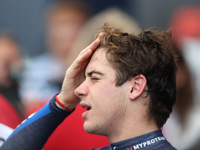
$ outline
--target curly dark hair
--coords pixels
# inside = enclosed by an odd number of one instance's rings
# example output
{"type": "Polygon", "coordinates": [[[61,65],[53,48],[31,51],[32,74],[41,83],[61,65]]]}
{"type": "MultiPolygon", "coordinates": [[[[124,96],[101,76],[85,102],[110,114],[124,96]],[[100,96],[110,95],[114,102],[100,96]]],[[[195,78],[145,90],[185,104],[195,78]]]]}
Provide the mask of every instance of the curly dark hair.
{"type": "Polygon", "coordinates": [[[140,74],[142,74],[146,77],[148,90],[147,92],[150,97],[149,108],[149,119],[153,118],[156,122],[159,128],[163,126],[172,111],[172,108],[175,102],[176,96],[176,73],[177,69],[175,61],[176,61],[176,55],[171,43],[171,31],[161,31],[152,29],[144,30],[137,34],[131,34],[123,32],[120,30],[112,27],[107,24],[104,24],[102,32],[105,34],[102,39],[100,47],[105,47],[106,49],[107,57],[112,66],[116,69],[116,86],[120,86],[128,80],[140,74]]]}

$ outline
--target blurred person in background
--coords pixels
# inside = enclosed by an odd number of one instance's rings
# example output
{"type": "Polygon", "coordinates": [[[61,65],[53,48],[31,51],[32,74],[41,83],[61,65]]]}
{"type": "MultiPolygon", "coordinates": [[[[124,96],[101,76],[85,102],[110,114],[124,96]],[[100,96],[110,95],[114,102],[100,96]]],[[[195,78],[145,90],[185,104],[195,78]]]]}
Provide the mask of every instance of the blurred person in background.
{"type": "Polygon", "coordinates": [[[20,52],[20,48],[15,37],[11,32],[3,30],[0,30],[0,123],[2,123],[12,128],[14,128],[22,121],[23,117],[23,105],[20,99],[18,91],[18,79],[19,79],[22,68],[22,60],[20,52]]]}
{"type": "Polygon", "coordinates": [[[22,75],[22,79],[20,91],[23,102],[26,107],[26,116],[30,115],[30,114],[44,105],[54,92],[59,92],[64,75],[67,68],[70,64],[69,60],[72,47],[77,36],[81,28],[86,21],[90,16],[89,6],[81,2],[75,1],[55,1],[47,8],[45,16],[45,32],[44,39],[46,47],[46,52],[32,59],[27,61],[24,71],[22,75]]]}
{"type": "Polygon", "coordinates": [[[200,122],[199,118],[200,112],[200,88],[199,84],[200,78],[200,44],[200,7],[188,6],[186,7],[182,7],[177,10],[173,15],[169,24],[169,25],[172,30],[172,40],[180,56],[179,60],[177,63],[178,70],[177,79],[177,101],[174,107],[174,110],[164,127],[165,134],[168,139],[177,149],[184,150],[193,150],[200,149],[200,122]]]}
{"type": "Polygon", "coordinates": [[[172,39],[175,44],[181,51],[189,67],[189,69],[193,75],[195,79],[194,85],[197,89],[199,93],[200,91],[200,68],[199,70],[200,60],[199,58],[200,54],[200,6],[184,6],[186,7],[181,7],[175,11],[170,20],[169,25],[173,32],[173,35],[172,39]]]}

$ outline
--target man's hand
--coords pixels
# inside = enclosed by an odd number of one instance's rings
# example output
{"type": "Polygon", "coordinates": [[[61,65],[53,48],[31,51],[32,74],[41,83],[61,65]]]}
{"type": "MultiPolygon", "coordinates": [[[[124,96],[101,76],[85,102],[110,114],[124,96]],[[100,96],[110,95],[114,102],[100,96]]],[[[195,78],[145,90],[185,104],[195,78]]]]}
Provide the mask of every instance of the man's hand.
{"type": "Polygon", "coordinates": [[[74,94],[74,90],[85,80],[85,70],[88,63],[93,52],[99,45],[104,34],[102,33],[100,33],[97,39],[90,45],[83,50],[82,50],[78,56],[71,65],[66,72],[62,87],[61,91],[57,96],[61,103],[62,103],[67,107],[73,110],[80,101],[78,97],[74,94]]]}

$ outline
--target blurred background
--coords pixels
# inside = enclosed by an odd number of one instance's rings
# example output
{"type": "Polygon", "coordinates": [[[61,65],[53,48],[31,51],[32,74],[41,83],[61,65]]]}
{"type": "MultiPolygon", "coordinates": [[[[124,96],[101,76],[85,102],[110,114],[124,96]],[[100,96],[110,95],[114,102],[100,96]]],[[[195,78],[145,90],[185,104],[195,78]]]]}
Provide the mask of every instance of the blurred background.
{"type": "MultiPolygon", "coordinates": [[[[43,106],[54,95],[59,92],[65,72],[68,67],[77,54],[93,40],[98,29],[106,22],[117,27],[129,32],[138,32],[140,27],[144,29],[152,27],[158,27],[165,30],[172,29],[172,41],[176,50],[180,57],[177,63],[178,68],[177,81],[177,101],[174,107],[174,110],[169,119],[163,128],[163,131],[168,140],[178,149],[183,150],[200,150],[200,66],[200,0],[150,0],[78,0],[71,1],[67,0],[36,0],[32,1],[22,0],[0,0],[0,122],[14,129],[23,119],[43,106]]],[[[50,138],[44,148],[44,150],[63,149],[79,149],[81,144],[81,149],[86,149],[108,145],[108,140],[102,137],[86,134],[82,128],[82,119],[80,114],[83,110],[78,106],[76,113],[70,116],[74,123],[68,124],[64,121],[50,138]],[[64,144],[58,139],[70,140],[70,143],[64,144]],[[83,138],[84,135],[93,142],[87,143],[83,138]],[[82,141],[79,145],[75,144],[77,140],[82,141]],[[69,135],[70,139],[65,136],[69,135]]]]}

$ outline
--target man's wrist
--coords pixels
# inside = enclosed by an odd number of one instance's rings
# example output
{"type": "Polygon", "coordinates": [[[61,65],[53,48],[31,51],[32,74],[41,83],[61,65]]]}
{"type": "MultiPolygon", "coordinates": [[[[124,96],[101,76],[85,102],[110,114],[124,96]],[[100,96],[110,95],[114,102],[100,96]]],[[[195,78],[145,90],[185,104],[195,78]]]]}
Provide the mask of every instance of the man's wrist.
{"type": "Polygon", "coordinates": [[[59,99],[57,94],[55,97],[55,102],[58,107],[62,109],[69,110],[67,111],[71,111],[73,110],[63,104],[59,99]]]}

